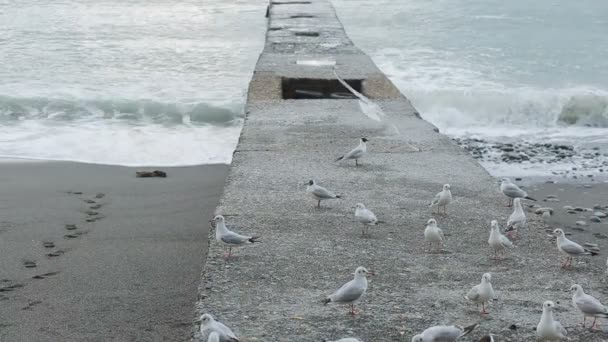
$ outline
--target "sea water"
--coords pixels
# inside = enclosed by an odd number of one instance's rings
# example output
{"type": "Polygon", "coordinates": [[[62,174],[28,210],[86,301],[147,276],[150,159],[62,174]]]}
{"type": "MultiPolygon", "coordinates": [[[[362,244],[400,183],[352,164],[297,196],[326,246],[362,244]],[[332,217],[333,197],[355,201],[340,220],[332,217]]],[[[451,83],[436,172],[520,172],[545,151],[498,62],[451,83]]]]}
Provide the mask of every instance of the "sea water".
{"type": "MultiPolygon", "coordinates": [[[[264,41],[266,0],[145,1],[89,0],[74,1],[52,0],[0,1],[0,156],[67,160],[126,165],[187,165],[205,163],[229,162],[240,132],[247,85],[264,41]]],[[[424,118],[452,137],[474,137],[489,141],[520,141],[568,143],[577,147],[598,146],[608,153],[608,2],[603,0],[560,1],[556,0],[375,0],[332,0],[352,41],[365,51],[415,105],[424,118]]]]}

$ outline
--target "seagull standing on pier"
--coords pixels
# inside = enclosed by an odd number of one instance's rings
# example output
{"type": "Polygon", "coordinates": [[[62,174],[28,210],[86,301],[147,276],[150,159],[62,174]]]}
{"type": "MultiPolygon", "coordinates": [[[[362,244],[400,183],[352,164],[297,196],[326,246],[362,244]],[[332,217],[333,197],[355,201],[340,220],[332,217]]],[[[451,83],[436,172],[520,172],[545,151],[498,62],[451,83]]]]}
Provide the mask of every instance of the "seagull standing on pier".
{"type": "Polygon", "coordinates": [[[435,207],[437,208],[437,212],[439,215],[440,211],[440,208],[443,208],[444,214],[448,215],[447,214],[447,205],[451,203],[452,199],[451,189],[449,184],[445,184],[443,185],[443,189],[441,192],[437,193],[431,203],[431,208],[435,207]]]}
{"type": "Polygon", "coordinates": [[[566,255],[566,259],[561,263],[561,267],[563,268],[571,265],[573,257],[577,256],[586,255],[592,255],[593,253],[589,251],[577,243],[565,237],[565,232],[561,229],[556,229],[552,232],[557,237],[556,241],[557,247],[559,251],[566,255]]]}
{"type": "Polygon", "coordinates": [[[554,320],[552,312],[555,305],[552,301],[546,301],[543,305],[543,310],[539,324],[537,326],[536,333],[541,341],[554,341],[567,339],[567,331],[563,327],[558,321],[554,320]]]}
{"type": "Polygon", "coordinates": [[[366,144],[369,140],[364,137],[360,139],[359,145],[346,154],[336,159],[336,162],[343,160],[347,160],[354,159],[357,167],[358,165],[358,159],[362,158],[365,154],[366,154],[367,150],[366,144]]]}
{"type": "Polygon", "coordinates": [[[485,308],[485,303],[486,303],[494,299],[494,292],[491,281],[491,273],[485,273],[482,277],[481,283],[473,287],[465,297],[467,299],[476,303],[478,308],[479,304],[483,305],[481,313],[486,314],[488,313],[485,308]]]}
{"type": "Polygon", "coordinates": [[[366,208],[364,204],[358,203],[355,207],[355,219],[363,225],[362,236],[366,235],[370,226],[376,226],[379,222],[374,213],[370,210],[366,208]]]}
{"type": "Polygon", "coordinates": [[[510,178],[502,178],[501,182],[500,189],[503,194],[508,197],[508,201],[507,206],[511,206],[513,203],[513,199],[518,198],[524,198],[529,200],[536,201],[537,200],[528,196],[527,192],[523,190],[515,184],[511,182],[510,178]]]}
{"type": "Polygon", "coordinates": [[[322,200],[333,199],[338,199],[342,197],[336,194],[321,186],[317,185],[314,180],[310,180],[307,184],[307,188],[306,190],[314,199],[318,201],[317,208],[320,208],[320,204],[322,200]]]}
{"type": "Polygon", "coordinates": [[[512,238],[516,238],[518,232],[520,228],[525,228],[527,224],[527,219],[525,213],[521,204],[521,199],[516,197],[513,201],[513,213],[509,217],[507,223],[507,235],[512,238]]]}
{"type": "Polygon", "coordinates": [[[367,275],[373,275],[373,272],[369,272],[366,268],[360,266],[355,271],[353,279],[345,284],[332,294],[325,299],[324,304],[326,305],[330,303],[349,304],[350,308],[350,314],[354,315],[356,314],[354,304],[363,296],[366,291],[368,286],[367,275]]]}
{"type": "Polygon", "coordinates": [[[513,247],[512,242],[504,235],[500,232],[497,220],[491,220],[491,230],[488,242],[491,247],[494,251],[494,259],[498,260],[499,255],[504,255],[505,250],[513,247]]]}
{"type": "Polygon", "coordinates": [[[437,221],[434,219],[430,219],[427,221],[427,225],[424,231],[424,236],[425,240],[429,245],[429,253],[433,248],[433,244],[435,244],[439,247],[438,252],[441,252],[445,238],[444,234],[441,228],[437,227],[437,221]]]}
{"type": "Polygon", "coordinates": [[[230,231],[226,226],[224,217],[221,215],[217,215],[209,222],[214,222],[216,227],[216,235],[215,233],[216,240],[229,248],[229,253],[228,251],[227,257],[231,257],[231,251],[233,247],[239,247],[244,245],[253,243],[257,242],[258,236],[249,236],[241,235],[237,233],[230,231]]]}
{"type": "Polygon", "coordinates": [[[203,337],[210,335],[215,332],[219,337],[220,342],[240,342],[236,336],[232,331],[232,330],[222,323],[216,320],[209,314],[203,314],[200,318],[200,331],[203,337]]]}
{"type": "Polygon", "coordinates": [[[569,289],[574,293],[572,299],[574,306],[584,315],[583,326],[585,328],[586,318],[589,317],[593,317],[594,319],[591,327],[592,329],[596,326],[596,322],[597,318],[608,318],[608,309],[598,300],[592,296],[585,293],[583,289],[580,285],[576,284],[569,289]]]}

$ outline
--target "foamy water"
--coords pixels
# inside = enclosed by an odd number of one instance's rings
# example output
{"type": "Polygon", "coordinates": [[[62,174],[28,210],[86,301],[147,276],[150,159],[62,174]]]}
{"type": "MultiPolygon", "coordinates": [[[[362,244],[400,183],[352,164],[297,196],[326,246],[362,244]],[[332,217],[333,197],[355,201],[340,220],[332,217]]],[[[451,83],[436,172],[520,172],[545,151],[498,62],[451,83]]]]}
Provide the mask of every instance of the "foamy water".
{"type": "Polygon", "coordinates": [[[398,1],[380,0],[372,2],[356,0],[335,0],[334,4],[351,38],[370,55],[379,66],[413,102],[424,118],[435,124],[445,133],[456,136],[475,135],[488,138],[519,135],[523,139],[556,139],[577,140],[588,136],[592,138],[608,134],[608,69],[608,46],[605,34],[608,30],[608,3],[601,0],[588,0],[576,3],[542,0],[532,2],[521,0],[508,1],[486,0],[427,1],[421,0],[398,1]],[[581,127],[592,126],[601,128],[580,128],[572,129],[572,125],[581,127]]]}
{"type": "MultiPolygon", "coordinates": [[[[264,42],[266,0],[213,1],[92,1],[32,0],[15,2],[0,1],[0,49],[2,64],[0,75],[0,156],[68,160],[129,165],[184,165],[230,161],[240,130],[247,83],[264,42]]],[[[415,0],[332,0],[352,40],[365,50],[426,118],[448,135],[493,140],[515,139],[601,146],[608,151],[608,47],[605,36],[608,31],[608,1],[586,0],[581,2],[472,0],[437,1],[415,0]]]]}
{"type": "Polygon", "coordinates": [[[86,0],[77,2],[60,0],[22,1],[0,1],[0,157],[64,160],[126,165],[188,165],[206,163],[229,163],[241,129],[247,84],[264,41],[266,0],[233,1],[211,0],[202,2],[157,0],[147,1],[86,0]]]}

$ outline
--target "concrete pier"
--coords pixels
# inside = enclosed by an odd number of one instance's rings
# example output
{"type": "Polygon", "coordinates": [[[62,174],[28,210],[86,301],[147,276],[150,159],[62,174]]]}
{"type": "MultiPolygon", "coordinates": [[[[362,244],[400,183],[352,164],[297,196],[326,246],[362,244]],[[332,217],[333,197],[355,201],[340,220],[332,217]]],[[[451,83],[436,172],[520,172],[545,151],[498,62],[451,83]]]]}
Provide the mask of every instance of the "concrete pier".
{"type": "MultiPolygon", "coordinates": [[[[542,227],[534,221],[505,261],[497,264],[491,259],[487,242],[491,219],[497,219],[503,227],[510,212],[505,206],[496,182],[479,164],[433,126],[420,118],[412,105],[362,51],[356,48],[347,36],[328,0],[287,1],[273,0],[269,8],[267,41],[250,85],[246,120],[217,213],[226,216],[227,223],[243,234],[260,235],[263,242],[240,249],[227,261],[222,256],[223,251],[211,231],[209,254],[202,278],[197,314],[209,313],[232,328],[242,341],[309,341],[334,340],[351,336],[366,341],[410,341],[413,335],[435,324],[466,324],[482,322],[467,341],[475,341],[491,331],[499,341],[532,341],[544,299],[562,302],[555,315],[568,327],[580,318],[571,307],[564,307],[571,296],[566,292],[577,277],[599,277],[589,264],[568,272],[558,269],[558,253],[542,227]],[[376,272],[363,299],[357,304],[360,314],[354,317],[347,314],[347,307],[323,304],[323,299],[351,278],[356,266],[364,266],[376,272]],[[463,297],[485,272],[491,272],[498,299],[489,306],[490,314],[481,316],[463,297]],[[381,107],[385,115],[380,123],[364,115],[358,99],[345,99],[333,73],[334,66],[338,74],[381,107]],[[429,218],[435,218],[449,239],[442,254],[425,253],[423,230],[429,218]],[[370,237],[361,238],[361,226],[355,223],[352,207],[361,201],[386,223],[370,229],[370,237]],[[341,195],[343,199],[323,202],[320,210],[306,192],[304,183],[311,179],[341,195]],[[450,183],[454,199],[447,216],[433,214],[428,204],[445,183],[450,183]],[[369,154],[357,168],[352,161],[337,163],[333,160],[356,146],[360,137],[367,137],[369,154]]],[[[588,333],[581,331],[572,340],[595,341],[588,333]]],[[[195,325],[194,341],[201,338],[195,325]]]]}

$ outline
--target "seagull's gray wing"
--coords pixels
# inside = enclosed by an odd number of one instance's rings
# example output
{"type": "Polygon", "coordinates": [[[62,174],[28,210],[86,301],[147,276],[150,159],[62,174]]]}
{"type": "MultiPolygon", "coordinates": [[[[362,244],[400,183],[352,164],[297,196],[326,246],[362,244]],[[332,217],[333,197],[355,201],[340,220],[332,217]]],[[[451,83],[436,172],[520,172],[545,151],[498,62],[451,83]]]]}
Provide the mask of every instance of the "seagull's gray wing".
{"type": "Polygon", "coordinates": [[[556,321],[554,321],[553,324],[555,329],[562,334],[562,337],[566,337],[567,333],[566,329],[562,326],[560,322],[556,321]]]}
{"type": "Polygon", "coordinates": [[[220,322],[216,322],[217,326],[218,329],[226,340],[230,342],[238,342],[238,340],[236,336],[232,331],[232,330],[222,323],[220,322]]]}
{"type": "Polygon", "coordinates": [[[501,245],[506,248],[510,248],[514,246],[513,245],[511,241],[505,236],[501,234],[499,238],[501,245]]]}
{"type": "Polygon", "coordinates": [[[358,146],[352,150],[344,156],[344,159],[356,159],[360,158],[363,154],[363,150],[358,146]]]}
{"type": "Polygon", "coordinates": [[[431,205],[436,205],[438,204],[441,197],[442,192],[438,192],[440,193],[437,193],[431,203],[431,205]]]}
{"type": "Polygon", "coordinates": [[[238,245],[245,244],[249,239],[250,241],[251,237],[245,236],[232,232],[228,232],[228,233],[221,236],[221,240],[225,243],[227,244],[238,245]]]}
{"type": "Polygon", "coordinates": [[[354,301],[360,297],[364,292],[362,288],[355,286],[354,279],[345,284],[333,294],[330,297],[333,302],[341,303],[348,303],[354,301]]]}
{"type": "Polygon", "coordinates": [[[578,308],[584,313],[590,315],[607,314],[607,309],[595,298],[586,294],[575,299],[575,304],[576,302],[578,308]]]}
{"type": "Polygon", "coordinates": [[[334,193],[320,186],[317,186],[312,192],[313,194],[319,198],[328,199],[335,198],[336,196],[334,193]]]}
{"type": "Polygon", "coordinates": [[[479,297],[479,286],[481,285],[476,285],[470,290],[466,297],[467,298],[470,300],[477,300],[479,297]]]}
{"type": "Polygon", "coordinates": [[[375,215],[370,210],[366,209],[362,210],[360,210],[359,215],[357,215],[358,218],[361,223],[368,224],[373,224],[377,223],[377,219],[375,215]]]}
{"type": "Polygon", "coordinates": [[[525,191],[524,191],[516,185],[511,183],[510,184],[506,184],[503,188],[503,194],[504,194],[509,197],[514,198],[521,198],[526,196],[527,195],[525,191]]]}
{"type": "Polygon", "coordinates": [[[573,255],[578,255],[586,253],[585,249],[577,243],[567,239],[565,239],[560,245],[560,247],[565,253],[573,255]]]}

